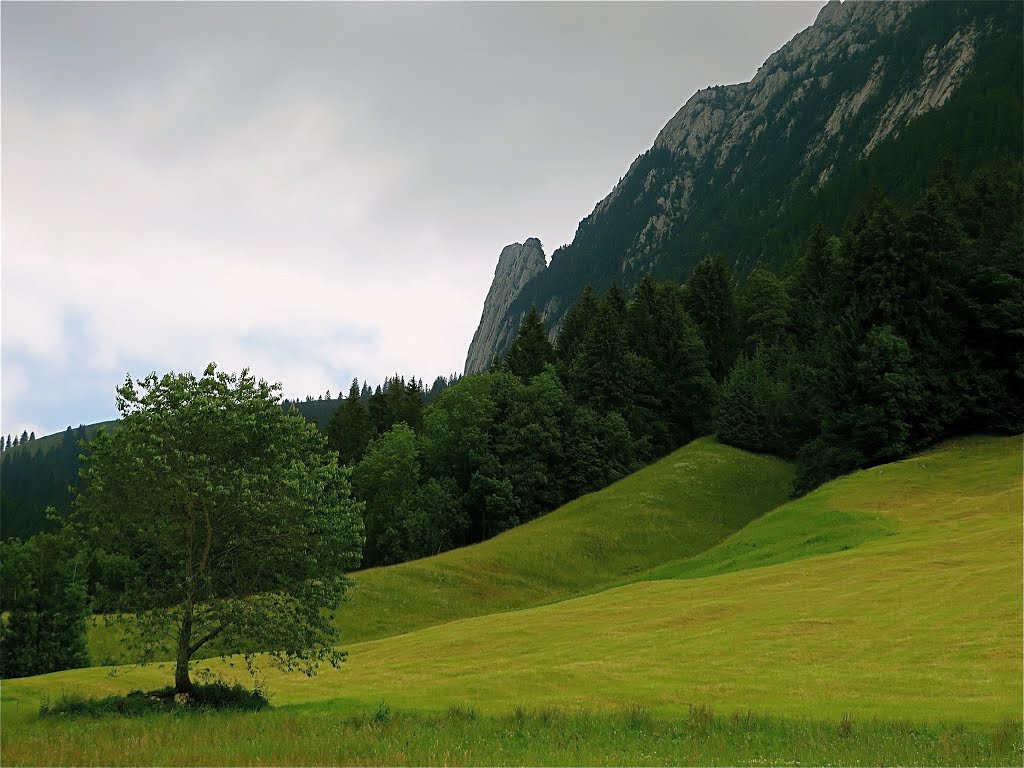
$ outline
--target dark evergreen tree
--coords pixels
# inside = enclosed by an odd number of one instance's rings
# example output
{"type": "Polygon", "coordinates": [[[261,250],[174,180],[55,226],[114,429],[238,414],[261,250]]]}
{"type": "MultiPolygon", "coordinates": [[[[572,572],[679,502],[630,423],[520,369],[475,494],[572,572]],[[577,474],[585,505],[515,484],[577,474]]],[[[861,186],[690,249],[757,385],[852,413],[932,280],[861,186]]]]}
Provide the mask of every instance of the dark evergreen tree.
{"type": "Polygon", "coordinates": [[[628,344],[625,301],[617,286],[613,283],[601,298],[597,305],[593,320],[570,372],[571,391],[579,403],[588,405],[600,412],[617,411],[622,412],[629,401],[634,359],[628,344]]]}
{"type": "Polygon", "coordinates": [[[360,460],[373,434],[373,430],[367,406],[361,400],[358,380],[354,379],[350,388],[348,397],[340,403],[332,416],[327,429],[328,440],[332,449],[338,451],[340,464],[350,465],[360,460]]]}
{"type": "Polygon", "coordinates": [[[654,455],[661,455],[708,430],[715,397],[715,384],[709,373],[705,348],[696,327],[685,311],[683,294],[677,285],[669,283],[659,285],[646,276],[638,286],[629,305],[627,322],[634,374],[634,384],[626,416],[634,437],[650,442],[654,455]]]}
{"type": "Polygon", "coordinates": [[[591,285],[587,284],[577,300],[568,311],[563,321],[557,336],[555,348],[559,371],[563,381],[568,381],[566,374],[582,350],[584,342],[589,333],[597,311],[597,301],[591,285]]]}
{"type": "Polygon", "coordinates": [[[782,344],[788,340],[792,313],[792,303],[782,280],[772,272],[761,267],[756,267],[736,296],[742,350],[749,355],[753,354],[759,346],[770,347],[782,344]]]}
{"type": "Polygon", "coordinates": [[[710,371],[715,381],[722,383],[737,354],[737,319],[734,281],[731,269],[721,255],[707,257],[697,264],[688,282],[685,297],[685,307],[696,323],[708,355],[710,371]]]}
{"type": "Polygon", "coordinates": [[[508,370],[525,381],[541,373],[549,363],[553,363],[555,358],[554,349],[548,337],[544,322],[535,305],[530,310],[520,325],[519,332],[504,361],[508,370]]]}

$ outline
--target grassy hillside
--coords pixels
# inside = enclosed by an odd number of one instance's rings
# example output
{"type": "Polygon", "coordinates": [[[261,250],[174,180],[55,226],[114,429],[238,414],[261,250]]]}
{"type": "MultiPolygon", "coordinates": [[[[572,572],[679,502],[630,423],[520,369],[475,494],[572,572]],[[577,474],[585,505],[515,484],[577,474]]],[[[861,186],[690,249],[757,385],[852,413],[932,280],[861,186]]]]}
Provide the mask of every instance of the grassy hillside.
{"type": "MultiPolygon", "coordinates": [[[[1021,438],[977,438],[955,442],[906,461],[855,473],[779,509],[681,566],[653,572],[658,578],[544,606],[455,621],[399,636],[354,644],[347,664],[313,679],[270,672],[265,675],[273,699],[295,734],[311,723],[357,711],[373,712],[383,700],[394,708],[442,712],[455,704],[489,716],[506,716],[518,707],[621,711],[627,705],[658,718],[684,718],[695,704],[723,713],[765,712],[777,717],[839,720],[847,714],[870,735],[872,718],[923,723],[962,722],[971,734],[999,731],[1014,762],[1020,760],[1020,704],[1022,697],[1021,438]],[[815,554],[816,536],[845,543],[829,554],[815,554]]],[[[22,762],[43,762],[61,749],[110,758],[118,753],[103,724],[32,722],[40,698],[68,689],[94,693],[154,687],[169,682],[170,668],[120,668],[115,678],[99,667],[7,682],[3,687],[4,751],[22,762]]],[[[304,762],[285,731],[268,735],[265,718],[201,717],[202,734],[218,744],[217,762],[245,759],[238,743],[253,737],[290,762],[304,762]]],[[[125,738],[156,745],[166,717],[118,725],[125,738]]],[[[793,734],[812,732],[813,722],[789,719],[793,734]]],[[[346,745],[317,743],[338,761],[346,745]]],[[[213,670],[234,675],[234,669],[212,661],[213,670]]],[[[197,736],[191,756],[206,755],[197,736]]],[[[929,762],[924,751],[904,762],[929,762]]],[[[908,730],[921,736],[933,725],[908,730]]],[[[445,760],[439,750],[428,763],[445,760]]]]}
{"type": "MultiPolygon", "coordinates": [[[[664,562],[692,556],[717,543],[785,500],[792,477],[792,466],[778,459],[742,452],[706,438],[690,443],[662,460],[601,491],[576,500],[550,514],[479,544],[408,563],[354,573],[355,586],[337,616],[345,644],[395,635],[457,619],[544,604],[638,578],[642,573],[664,562]]],[[[101,624],[90,629],[90,656],[97,665],[121,660],[117,629],[101,624]]]]}
{"type": "Polygon", "coordinates": [[[435,557],[354,574],[356,586],[337,618],[347,643],[383,637],[453,620],[548,603],[635,578],[659,563],[695,555],[716,544],[785,500],[792,477],[792,466],[778,459],[742,452],[706,438],[688,444],[662,460],[601,491],[575,500],[550,514],[480,544],[447,552],[435,557]]]}

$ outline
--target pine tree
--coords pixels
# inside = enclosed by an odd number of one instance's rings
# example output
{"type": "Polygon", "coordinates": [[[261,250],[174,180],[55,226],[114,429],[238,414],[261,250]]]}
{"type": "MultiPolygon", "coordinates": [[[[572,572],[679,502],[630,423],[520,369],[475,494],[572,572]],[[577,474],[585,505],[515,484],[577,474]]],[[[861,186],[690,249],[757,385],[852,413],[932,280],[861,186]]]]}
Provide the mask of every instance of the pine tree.
{"type": "Polygon", "coordinates": [[[553,363],[555,358],[554,349],[548,337],[542,317],[534,304],[520,326],[518,335],[506,357],[506,365],[509,371],[526,381],[543,372],[546,365],[553,363]]]}
{"type": "Polygon", "coordinates": [[[373,434],[373,430],[367,408],[362,400],[358,380],[354,378],[347,398],[340,403],[329,421],[327,428],[328,441],[331,448],[339,453],[339,464],[350,465],[360,460],[373,434]]]}
{"type": "Polygon", "coordinates": [[[708,355],[710,372],[717,383],[723,381],[735,358],[737,351],[737,322],[734,281],[730,268],[721,255],[706,258],[697,264],[687,286],[685,297],[686,309],[697,325],[708,355]]]}
{"type": "Polygon", "coordinates": [[[600,413],[623,410],[630,398],[630,387],[633,374],[633,356],[630,351],[627,338],[626,305],[618,286],[613,284],[601,298],[579,354],[574,362],[571,374],[571,390],[579,402],[589,405],[600,413]]]}
{"type": "Polygon", "coordinates": [[[756,267],[737,296],[741,344],[744,351],[752,355],[759,346],[770,347],[781,344],[788,337],[792,312],[792,303],[782,280],[772,272],[761,267],[756,267]]]}
{"type": "Polygon", "coordinates": [[[559,370],[563,371],[573,364],[582,349],[583,344],[589,332],[597,310],[597,303],[592,286],[588,283],[577,300],[569,310],[563,320],[557,336],[555,348],[557,358],[559,362],[559,370]]]}

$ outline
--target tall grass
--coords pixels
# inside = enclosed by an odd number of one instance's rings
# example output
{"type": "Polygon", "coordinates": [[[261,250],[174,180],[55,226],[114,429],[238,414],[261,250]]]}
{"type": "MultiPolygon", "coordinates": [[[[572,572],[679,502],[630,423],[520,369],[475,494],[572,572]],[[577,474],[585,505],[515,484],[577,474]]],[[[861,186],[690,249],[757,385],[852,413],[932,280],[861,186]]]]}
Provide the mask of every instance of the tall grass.
{"type": "Polygon", "coordinates": [[[795,765],[1020,765],[1022,760],[1022,725],[1018,719],[987,726],[884,721],[786,719],[750,713],[719,717],[706,707],[693,707],[684,717],[660,719],[638,705],[616,712],[516,709],[509,714],[484,716],[463,707],[433,714],[378,709],[344,715],[328,710],[284,709],[248,715],[218,714],[153,715],[132,719],[83,720],[56,731],[40,723],[24,724],[3,736],[5,765],[254,765],[795,765]]]}

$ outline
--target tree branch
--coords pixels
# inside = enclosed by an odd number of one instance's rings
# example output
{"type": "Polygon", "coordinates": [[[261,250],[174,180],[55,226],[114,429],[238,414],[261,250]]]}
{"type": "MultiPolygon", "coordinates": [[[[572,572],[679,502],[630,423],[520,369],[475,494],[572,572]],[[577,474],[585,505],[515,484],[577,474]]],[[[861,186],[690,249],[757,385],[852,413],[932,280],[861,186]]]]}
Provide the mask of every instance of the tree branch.
{"type": "Polygon", "coordinates": [[[225,625],[221,624],[216,629],[212,630],[200,639],[194,644],[189,647],[188,652],[190,657],[204,645],[209,641],[215,638],[225,629],[225,625]]]}

